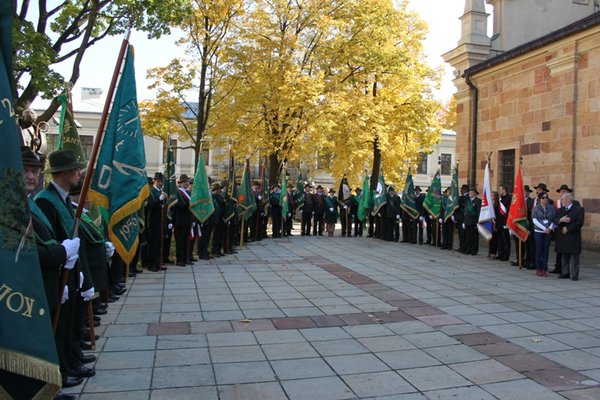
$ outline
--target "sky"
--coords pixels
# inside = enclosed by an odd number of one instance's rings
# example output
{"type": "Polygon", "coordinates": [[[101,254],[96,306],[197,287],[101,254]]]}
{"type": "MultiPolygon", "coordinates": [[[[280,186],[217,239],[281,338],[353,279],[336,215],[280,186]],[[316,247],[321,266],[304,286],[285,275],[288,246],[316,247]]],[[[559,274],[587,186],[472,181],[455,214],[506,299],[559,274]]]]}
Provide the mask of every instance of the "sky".
{"type": "MultiPolygon", "coordinates": [[[[443,67],[444,75],[440,90],[436,92],[436,98],[444,102],[448,101],[455,90],[452,81],[452,68],[442,60],[442,55],[456,47],[460,36],[461,25],[459,18],[463,13],[465,0],[410,0],[409,8],[419,13],[429,26],[429,32],[424,45],[428,63],[434,68],[443,67]]],[[[81,65],[81,75],[73,91],[75,109],[82,111],[101,110],[104,102],[104,96],[96,100],[81,100],[81,87],[101,88],[106,94],[111,78],[122,37],[105,38],[87,51],[81,65]]],[[[135,46],[135,62],[138,97],[139,101],[156,98],[153,92],[147,88],[146,71],[151,68],[165,66],[174,58],[182,55],[183,50],[174,44],[179,37],[169,36],[156,40],[149,40],[143,32],[133,32],[129,42],[135,46]]],[[[55,68],[66,77],[70,76],[69,68],[55,68]]],[[[34,108],[43,107],[43,102],[37,101],[33,104],[34,108]]]]}

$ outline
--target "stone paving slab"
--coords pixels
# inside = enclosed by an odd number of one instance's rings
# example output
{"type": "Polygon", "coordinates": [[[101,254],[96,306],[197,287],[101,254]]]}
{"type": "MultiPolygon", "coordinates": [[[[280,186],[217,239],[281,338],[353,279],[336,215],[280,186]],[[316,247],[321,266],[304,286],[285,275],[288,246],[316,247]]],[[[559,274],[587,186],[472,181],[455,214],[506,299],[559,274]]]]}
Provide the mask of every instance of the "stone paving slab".
{"type": "Polygon", "coordinates": [[[481,256],[471,257],[426,246],[387,243],[364,238],[331,238],[295,237],[252,243],[233,256],[157,273],[144,272],[130,281],[129,289],[118,303],[112,303],[99,331],[104,336],[98,342],[97,375],[78,387],[64,390],[86,399],[213,399],[397,399],[405,400],[446,399],[572,399],[600,399],[600,265],[585,256],[579,283],[548,278],[540,279],[533,274],[481,256]]]}

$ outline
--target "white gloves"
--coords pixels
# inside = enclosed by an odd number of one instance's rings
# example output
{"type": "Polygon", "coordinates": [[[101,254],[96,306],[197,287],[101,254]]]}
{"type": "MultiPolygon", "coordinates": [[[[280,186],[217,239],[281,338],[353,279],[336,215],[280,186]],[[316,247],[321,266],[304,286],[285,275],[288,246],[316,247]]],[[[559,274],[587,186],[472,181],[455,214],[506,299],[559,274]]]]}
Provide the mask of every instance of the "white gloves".
{"type": "Polygon", "coordinates": [[[94,287],[93,287],[89,289],[80,293],[84,301],[87,302],[91,300],[93,298],[95,291],[94,287]]]}
{"type": "Polygon", "coordinates": [[[173,224],[171,223],[170,222],[167,226],[168,230],[174,229],[173,228],[173,224]]]}
{"type": "Polygon", "coordinates": [[[396,219],[399,220],[400,220],[400,215],[396,215],[396,219]]]}
{"type": "Polygon", "coordinates": [[[423,222],[424,221],[424,217],[422,216],[420,216],[419,219],[419,221],[423,222]]]}
{"type": "Polygon", "coordinates": [[[464,229],[466,229],[466,227],[464,223],[462,225],[463,230],[464,229]]]}
{"type": "Polygon", "coordinates": [[[429,219],[433,220],[433,216],[431,215],[429,215],[429,219]]]}
{"type": "Polygon", "coordinates": [[[115,248],[112,242],[108,241],[106,242],[105,243],[105,248],[108,259],[109,258],[113,256],[115,251],[115,248]]]}
{"type": "Polygon", "coordinates": [[[330,210],[328,211],[333,212],[334,210],[334,208],[332,207],[328,209],[330,210]]]}
{"type": "Polygon", "coordinates": [[[348,208],[346,204],[345,206],[344,204],[343,209],[347,209],[348,208]]]}
{"type": "Polygon", "coordinates": [[[287,216],[290,217],[291,217],[291,213],[288,213],[287,216]]]}
{"type": "Polygon", "coordinates": [[[193,229],[196,225],[196,223],[194,222],[192,222],[192,227],[193,229]]]}
{"type": "Polygon", "coordinates": [[[78,252],[80,244],[80,238],[75,238],[73,239],[65,239],[62,244],[66,251],[67,255],[67,260],[65,264],[64,268],[69,270],[73,268],[78,257],[78,252]]]}
{"type": "Polygon", "coordinates": [[[452,216],[451,217],[452,222],[455,222],[455,218],[456,217],[452,216]]]}
{"type": "Polygon", "coordinates": [[[68,287],[66,284],[63,291],[62,299],[61,300],[61,304],[63,304],[67,301],[69,297],[68,292],[68,287]]]}
{"type": "Polygon", "coordinates": [[[439,218],[439,223],[442,224],[443,223],[443,219],[441,218],[439,218]]]}
{"type": "Polygon", "coordinates": [[[159,195],[159,200],[161,201],[165,200],[166,197],[164,193],[161,192],[160,197],[159,195]]]}
{"type": "Polygon", "coordinates": [[[83,285],[84,280],[84,276],[82,272],[79,272],[79,285],[78,289],[81,289],[83,285]]]}
{"type": "Polygon", "coordinates": [[[262,200],[263,196],[261,195],[259,195],[257,196],[258,200],[262,200]]]}

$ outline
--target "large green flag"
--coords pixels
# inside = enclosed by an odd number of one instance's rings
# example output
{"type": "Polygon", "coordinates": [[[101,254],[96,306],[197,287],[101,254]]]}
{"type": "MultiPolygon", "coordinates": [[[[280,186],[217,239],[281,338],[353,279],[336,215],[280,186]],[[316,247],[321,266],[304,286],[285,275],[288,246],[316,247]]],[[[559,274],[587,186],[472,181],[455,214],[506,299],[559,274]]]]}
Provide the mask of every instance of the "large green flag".
{"type": "Polygon", "coordinates": [[[199,155],[197,168],[195,173],[190,202],[190,210],[199,221],[203,223],[212,215],[215,210],[211,192],[209,187],[208,178],[204,164],[202,151],[200,151],[199,155]]]}
{"type": "Polygon", "coordinates": [[[303,206],[305,202],[305,197],[302,177],[302,173],[301,170],[298,174],[296,182],[296,191],[294,194],[294,200],[296,205],[296,209],[301,209],[303,206]]]}
{"type": "Polygon", "coordinates": [[[133,55],[133,49],[129,45],[121,77],[115,96],[90,186],[89,200],[108,210],[110,217],[108,223],[108,232],[109,240],[114,243],[117,252],[126,263],[131,262],[137,250],[140,228],[137,214],[149,194],[145,169],[146,163],[143,136],[139,116],[133,55]]]}
{"type": "Polygon", "coordinates": [[[416,219],[420,216],[417,208],[415,199],[413,177],[412,179],[411,169],[409,167],[404,188],[401,197],[401,207],[412,219],[416,219]]]}
{"type": "Polygon", "coordinates": [[[376,215],[379,211],[381,207],[387,203],[387,195],[386,197],[387,192],[383,173],[383,169],[378,180],[376,188],[372,195],[373,197],[373,206],[372,215],[376,215]]]}
{"type": "Polygon", "coordinates": [[[453,169],[452,176],[451,189],[449,194],[445,198],[445,202],[444,206],[445,210],[444,219],[445,223],[453,214],[459,207],[459,198],[460,200],[458,181],[458,163],[453,169]]]}
{"type": "Polygon", "coordinates": [[[63,149],[71,149],[75,154],[79,162],[85,163],[88,161],[79,136],[74,118],[70,110],[68,96],[67,94],[60,94],[57,98],[61,106],[61,110],[58,133],[57,146],[56,146],[58,150],[63,149]]]}
{"type": "Polygon", "coordinates": [[[281,174],[281,180],[282,184],[281,185],[280,201],[279,203],[281,207],[281,212],[283,219],[287,218],[288,208],[288,204],[287,181],[287,177],[286,170],[287,169],[283,168],[281,174]]]}
{"type": "Polygon", "coordinates": [[[246,160],[242,176],[242,178],[238,195],[238,204],[244,212],[243,216],[245,221],[249,219],[256,209],[256,201],[252,189],[250,180],[249,169],[249,160],[246,160]]]}
{"type": "Polygon", "coordinates": [[[357,216],[360,221],[364,221],[367,217],[371,210],[373,206],[372,200],[372,196],[370,195],[369,176],[365,174],[365,177],[363,181],[363,185],[361,193],[359,200],[359,204],[357,212],[357,216]]]}
{"type": "Polygon", "coordinates": [[[3,144],[0,149],[0,185],[3,196],[2,208],[0,215],[0,399],[52,399],[61,386],[61,378],[45,292],[36,247],[31,232],[31,223],[19,146],[19,137],[12,99],[14,94],[11,88],[12,69],[11,64],[12,57],[11,26],[12,20],[11,1],[2,1],[0,5],[0,95],[0,137],[3,144]]]}
{"type": "Polygon", "coordinates": [[[423,207],[428,211],[430,215],[437,219],[439,218],[441,211],[441,203],[442,199],[441,188],[440,169],[438,168],[437,172],[433,178],[426,195],[423,203],[423,207]]]}
{"type": "Polygon", "coordinates": [[[235,170],[234,172],[235,163],[232,150],[230,150],[230,155],[228,177],[227,186],[225,196],[226,204],[223,217],[224,222],[228,222],[236,215],[236,211],[238,192],[235,177],[235,170]]]}

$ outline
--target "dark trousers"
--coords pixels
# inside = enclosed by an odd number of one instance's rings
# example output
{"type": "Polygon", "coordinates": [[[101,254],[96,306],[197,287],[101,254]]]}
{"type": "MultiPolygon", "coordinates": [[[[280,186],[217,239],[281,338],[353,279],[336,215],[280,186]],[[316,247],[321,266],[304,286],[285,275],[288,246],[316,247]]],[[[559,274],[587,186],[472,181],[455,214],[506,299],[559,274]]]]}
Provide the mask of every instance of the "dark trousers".
{"type": "Polygon", "coordinates": [[[148,227],[147,234],[147,258],[145,264],[148,268],[155,268],[159,266],[160,262],[161,243],[160,220],[158,224],[153,224],[148,227]]]}
{"type": "Polygon", "coordinates": [[[402,242],[410,242],[411,240],[411,228],[410,219],[405,218],[403,219],[402,220],[402,242]]]}
{"type": "Polygon", "coordinates": [[[454,229],[454,225],[449,219],[448,221],[443,223],[442,226],[442,248],[450,250],[453,249],[454,229]]]}
{"type": "Polygon", "coordinates": [[[432,220],[428,214],[427,216],[425,216],[426,225],[426,229],[427,243],[431,244],[435,243],[433,242],[434,238],[433,236],[434,230],[434,225],[435,223],[433,219],[432,220]]]}
{"type": "Polygon", "coordinates": [[[310,235],[312,222],[312,212],[302,212],[301,219],[301,234],[304,235],[310,235]]]}
{"type": "Polygon", "coordinates": [[[351,236],[352,234],[352,215],[350,215],[346,209],[341,208],[340,215],[341,228],[342,232],[342,236],[351,236]]]}
{"type": "Polygon", "coordinates": [[[244,226],[245,226],[244,230],[249,229],[249,236],[246,235],[246,232],[243,232],[244,238],[248,238],[254,240],[258,240],[259,238],[260,226],[259,222],[260,216],[260,211],[255,211],[247,221],[244,226]]]}
{"type": "Polygon", "coordinates": [[[479,246],[479,240],[478,233],[476,225],[466,225],[465,230],[465,239],[466,253],[474,255],[478,254],[479,246]]]}
{"type": "Polygon", "coordinates": [[[370,212],[368,215],[368,237],[372,237],[374,236],[375,228],[375,218],[370,212]]]}
{"type": "Polygon", "coordinates": [[[551,239],[551,235],[544,233],[539,232],[535,232],[534,235],[536,247],[535,266],[538,271],[547,271],[548,267],[548,260],[549,250],[551,239]]]}
{"type": "Polygon", "coordinates": [[[511,248],[510,241],[510,235],[508,230],[503,227],[498,227],[498,247],[497,258],[502,261],[508,261],[510,257],[510,252],[511,248]]]}
{"type": "Polygon", "coordinates": [[[221,253],[223,242],[224,228],[224,224],[221,222],[217,223],[219,224],[213,225],[212,240],[212,245],[211,252],[213,255],[216,254],[221,253]]]}
{"type": "Polygon", "coordinates": [[[199,257],[205,258],[209,255],[208,248],[211,236],[212,230],[212,225],[206,223],[202,225],[201,230],[202,235],[197,241],[197,253],[199,257]]]}
{"type": "Polygon", "coordinates": [[[179,263],[187,263],[188,259],[188,253],[189,237],[191,226],[189,225],[177,225],[174,229],[175,240],[176,242],[176,261],[179,263]]]}
{"type": "Polygon", "coordinates": [[[525,265],[528,267],[532,267],[536,266],[535,262],[536,252],[536,243],[534,237],[534,232],[530,231],[529,235],[525,243],[526,252],[525,261],[525,265]]]}
{"type": "Polygon", "coordinates": [[[73,337],[73,329],[75,322],[75,296],[80,296],[78,292],[70,288],[69,293],[69,297],[61,307],[58,323],[55,334],[55,340],[61,373],[65,374],[69,370],[76,367],[76,365],[72,365],[72,351],[71,351],[74,338],[73,337]]]}
{"type": "Polygon", "coordinates": [[[455,224],[456,226],[457,234],[459,241],[459,246],[458,250],[461,252],[466,252],[465,230],[462,226],[462,221],[455,220],[455,224]]]}
{"type": "Polygon", "coordinates": [[[562,275],[570,276],[572,278],[578,278],[579,272],[579,254],[562,253],[562,275]]]}
{"type": "Polygon", "coordinates": [[[313,228],[313,236],[318,235],[323,235],[324,227],[324,214],[319,214],[315,213],[314,215],[313,228]]]}
{"type": "Polygon", "coordinates": [[[168,229],[165,225],[163,239],[163,252],[162,257],[163,263],[168,261],[170,255],[170,251],[172,235],[172,229],[168,229]]]}
{"type": "Polygon", "coordinates": [[[363,226],[364,222],[359,220],[359,218],[358,217],[354,217],[354,226],[355,224],[354,233],[355,231],[354,236],[361,236],[362,238],[363,232],[363,226]]]}
{"type": "Polygon", "coordinates": [[[282,218],[281,211],[277,209],[277,212],[274,212],[271,217],[272,221],[272,234],[274,238],[281,237],[282,231],[282,218]]]}
{"type": "Polygon", "coordinates": [[[292,213],[289,213],[289,217],[288,215],[285,219],[283,233],[284,236],[291,236],[292,234],[291,232],[293,228],[293,218],[292,213]]]}

